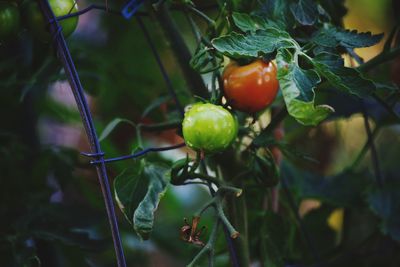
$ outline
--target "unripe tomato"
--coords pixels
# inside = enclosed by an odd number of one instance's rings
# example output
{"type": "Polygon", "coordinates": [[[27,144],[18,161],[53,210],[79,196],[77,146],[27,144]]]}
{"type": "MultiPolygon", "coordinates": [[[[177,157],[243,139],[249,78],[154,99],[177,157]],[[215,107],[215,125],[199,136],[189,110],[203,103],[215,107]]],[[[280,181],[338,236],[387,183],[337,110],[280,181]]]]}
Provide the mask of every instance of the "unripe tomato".
{"type": "Polygon", "coordinates": [[[185,113],[185,115],[182,126],[183,134],[186,144],[194,150],[207,152],[211,153],[220,151],[228,147],[233,142],[237,135],[238,129],[238,124],[234,116],[227,110],[223,107],[207,103],[208,104],[198,103],[191,107],[191,109],[185,113]]]}
{"type": "MultiPolygon", "coordinates": [[[[37,38],[45,42],[51,41],[51,36],[49,32],[38,4],[36,1],[29,1],[24,7],[24,15],[28,29],[30,29],[37,38]]],[[[74,0],[49,0],[49,3],[56,17],[64,16],[70,13],[74,13],[78,11],[77,6],[74,0]]],[[[60,26],[62,27],[64,36],[67,37],[73,33],[77,26],[78,22],[78,16],[63,20],[59,22],[60,26]]]]}
{"type": "Polygon", "coordinates": [[[265,62],[261,60],[257,60],[245,66],[240,66],[235,62],[231,62],[225,69],[223,74],[224,88],[224,93],[230,105],[235,109],[249,113],[254,113],[262,110],[272,103],[276,96],[279,88],[279,83],[276,77],[277,75],[277,70],[275,64],[272,62],[265,62]]]}
{"type": "Polygon", "coordinates": [[[11,36],[17,33],[18,29],[19,29],[20,17],[19,11],[17,7],[14,3],[9,3],[2,1],[0,3],[0,41],[4,41],[5,40],[11,36]]]}

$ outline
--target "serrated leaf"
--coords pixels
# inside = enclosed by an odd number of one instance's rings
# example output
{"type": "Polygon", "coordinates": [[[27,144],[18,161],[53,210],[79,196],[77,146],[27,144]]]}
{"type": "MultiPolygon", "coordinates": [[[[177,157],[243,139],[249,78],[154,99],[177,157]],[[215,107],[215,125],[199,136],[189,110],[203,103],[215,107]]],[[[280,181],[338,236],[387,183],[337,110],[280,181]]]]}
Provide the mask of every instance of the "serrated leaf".
{"type": "Polygon", "coordinates": [[[99,141],[101,141],[105,139],[116,127],[118,124],[123,123],[127,123],[135,127],[135,124],[131,121],[127,119],[119,118],[115,118],[108,124],[107,125],[102,132],[99,138],[99,141]]]}
{"type": "Polygon", "coordinates": [[[319,13],[318,8],[316,4],[313,0],[298,0],[298,2],[297,3],[293,3],[290,5],[290,9],[293,15],[298,22],[302,25],[314,25],[318,18],[319,13]]]}
{"type": "Polygon", "coordinates": [[[261,12],[265,14],[268,18],[272,20],[276,23],[281,25],[280,29],[281,28],[287,28],[285,29],[291,28],[291,27],[294,22],[293,18],[290,16],[284,16],[281,14],[289,14],[289,6],[287,2],[287,0],[266,0],[261,6],[261,12]]]}
{"type": "Polygon", "coordinates": [[[119,175],[115,178],[114,183],[115,197],[118,205],[121,210],[129,222],[133,225],[133,216],[135,210],[146,194],[148,186],[149,181],[147,176],[143,175],[144,167],[142,161],[135,161],[133,166],[125,170],[119,175]]]}
{"type": "Polygon", "coordinates": [[[376,88],[373,82],[362,77],[362,75],[357,69],[344,67],[344,61],[340,56],[333,54],[323,52],[319,54],[314,58],[313,63],[315,69],[319,74],[327,79],[331,84],[333,86],[349,94],[355,95],[359,97],[364,97],[369,95],[374,92],[376,88]]]}
{"type": "Polygon", "coordinates": [[[245,32],[254,32],[258,30],[265,30],[270,28],[273,27],[277,28],[277,25],[271,24],[264,18],[259,16],[254,15],[252,16],[248,14],[234,12],[232,15],[233,20],[236,26],[240,29],[245,32]]]}
{"type": "Polygon", "coordinates": [[[320,78],[316,72],[312,70],[303,70],[294,62],[292,54],[287,49],[279,49],[276,59],[278,66],[278,78],[283,97],[289,114],[302,124],[307,125],[317,125],[331,113],[334,111],[332,107],[325,105],[321,105],[315,106],[314,101],[315,96],[314,89],[320,81],[320,78]]]}
{"type": "Polygon", "coordinates": [[[213,39],[212,43],[215,49],[227,56],[232,58],[236,58],[257,57],[269,54],[275,52],[279,48],[284,47],[288,48],[294,46],[288,33],[271,27],[268,31],[262,30],[246,35],[244,35],[233,32],[228,35],[223,36],[213,39]]]}
{"type": "Polygon", "coordinates": [[[330,18],[334,25],[336,25],[340,26],[343,22],[342,18],[343,18],[345,14],[346,16],[347,10],[345,6],[345,0],[327,0],[323,1],[320,1],[320,4],[329,15],[330,18]]]}
{"type": "Polygon", "coordinates": [[[170,179],[167,174],[168,169],[160,165],[151,164],[153,165],[146,166],[144,169],[143,175],[148,179],[149,183],[147,192],[143,199],[138,206],[134,213],[133,220],[134,228],[138,235],[143,239],[148,239],[153,229],[154,219],[154,213],[156,210],[160,201],[164,194],[170,181],[170,179]]]}
{"type": "Polygon", "coordinates": [[[313,42],[319,45],[327,47],[335,47],[340,46],[352,49],[353,48],[367,47],[372,46],[378,43],[383,38],[383,34],[374,35],[369,32],[364,32],[360,33],[355,30],[352,31],[329,26],[318,31],[312,38],[313,42]]]}
{"type": "Polygon", "coordinates": [[[373,212],[381,218],[381,230],[384,234],[388,234],[395,240],[400,241],[400,196],[398,192],[399,184],[389,184],[384,187],[380,189],[376,189],[369,194],[367,200],[370,207],[373,212]]]}
{"type": "Polygon", "coordinates": [[[200,45],[191,59],[190,62],[191,67],[197,71],[202,74],[208,73],[220,68],[223,61],[223,57],[218,55],[216,57],[215,53],[210,53],[210,49],[202,44],[200,44],[200,45]]]}

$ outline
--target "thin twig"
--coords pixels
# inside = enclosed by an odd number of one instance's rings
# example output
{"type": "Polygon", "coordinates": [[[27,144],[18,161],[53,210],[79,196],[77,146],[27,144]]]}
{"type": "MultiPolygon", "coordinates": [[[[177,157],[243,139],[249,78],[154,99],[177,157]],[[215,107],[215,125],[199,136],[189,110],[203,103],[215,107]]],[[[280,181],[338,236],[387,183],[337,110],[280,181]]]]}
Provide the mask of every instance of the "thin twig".
{"type": "Polygon", "coordinates": [[[204,20],[211,26],[215,26],[215,21],[209,17],[204,13],[193,6],[194,5],[189,4],[184,6],[190,11],[204,20]]]}
{"type": "MultiPolygon", "coordinates": [[[[365,156],[370,146],[369,145],[370,139],[368,138],[366,142],[357,156],[357,157],[354,161],[354,162],[347,168],[351,170],[357,167],[361,161],[365,156]]],[[[382,127],[376,126],[374,130],[372,132],[372,139],[374,140],[381,128],[382,127]]]]}
{"type": "MultiPolygon", "coordinates": [[[[286,106],[284,106],[272,119],[268,126],[264,129],[261,132],[258,136],[258,138],[260,138],[267,137],[271,135],[273,130],[280,125],[283,120],[287,117],[288,113],[286,106]]],[[[248,147],[253,148],[258,146],[252,142],[252,144],[248,147]]]]}
{"type": "Polygon", "coordinates": [[[168,90],[170,94],[174,100],[179,112],[182,117],[184,116],[184,109],[173,87],[172,82],[169,77],[160,57],[154,44],[148,31],[143,22],[139,16],[136,17],[136,18],[141,29],[150,47],[154,57],[158,65],[164,80],[167,86],[168,90]]]}
{"type": "Polygon", "coordinates": [[[365,129],[367,134],[368,142],[369,145],[371,150],[371,159],[373,164],[373,168],[375,173],[375,176],[378,186],[382,188],[383,184],[383,178],[379,161],[376,148],[374,141],[374,137],[371,130],[369,123],[368,117],[363,100],[361,104],[362,106],[362,112],[364,120],[365,129]]]}
{"type": "Polygon", "coordinates": [[[396,56],[400,55],[400,47],[395,47],[397,48],[393,48],[391,51],[387,52],[383,52],[370,60],[367,62],[361,65],[357,68],[358,70],[363,72],[367,72],[380,65],[384,63],[395,59],[397,57],[396,56]]]}
{"type": "Polygon", "coordinates": [[[220,224],[220,221],[217,216],[211,232],[210,235],[209,239],[207,243],[199,252],[187,266],[188,267],[190,267],[195,266],[195,265],[200,259],[204,254],[209,253],[209,262],[213,262],[214,248],[217,237],[219,224],[220,224]]]}
{"type": "MultiPolygon", "coordinates": [[[[364,120],[364,124],[367,136],[367,143],[371,150],[371,159],[373,164],[373,168],[375,173],[375,177],[378,185],[381,188],[383,185],[383,178],[379,161],[376,148],[374,141],[374,135],[371,130],[369,123],[368,115],[365,107],[365,103],[364,100],[360,100],[364,120]]],[[[356,60],[359,65],[363,64],[363,60],[355,53],[353,49],[348,49],[349,54],[356,60]]],[[[386,53],[382,52],[381,55],[386,53]]],[[[367,64],[366,62],[364,65],[367,64]]]]}

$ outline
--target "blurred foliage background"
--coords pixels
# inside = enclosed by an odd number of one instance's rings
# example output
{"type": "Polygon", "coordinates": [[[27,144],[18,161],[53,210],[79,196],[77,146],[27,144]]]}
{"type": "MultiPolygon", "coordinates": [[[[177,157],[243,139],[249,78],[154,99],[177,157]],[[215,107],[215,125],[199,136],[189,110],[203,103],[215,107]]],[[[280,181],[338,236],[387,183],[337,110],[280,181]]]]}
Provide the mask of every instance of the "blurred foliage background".
{"type": "MultiPolygon", "coordinates": [[[[0,266],[115,266],[111,239],[96,174],[85,158],[79,156],[79,152],[88,150],[79,115],[68,84],[50,44],[35,39],[23,24],[16,38],[0,44],[0,231],[0,266]]],[[[332,257],[331,266],[399,266],[400,217],[386,217],[390,212],[384,209],[400,211],[399,196],[391,185],[399,183],[398,163],[400,138],[398,126],[386,127],[379,131],[377,138],[378,153],[388,184],[384,200],[394,205],[381,206],[379,193],[369,195],[369,202],[352,207],[354,202],[365,198],[359,189],[370,190],[361,184],[372,178],[372,164],[368,155],[358,166],[356,175],[335,185],[342,202],[322,201],[315,187],[301,183],[313,170],[315,182],[320,176],[334,176],[353,164],[359,152],[367,140],[362,115],[352,113],[349,117],[327,122],[316,128],[301,127],[289,118],[285,123],[286,133],[285,140],[297,150],[319,162],[319,164],[301,161],[284,165],[282,171],[299,204],[299,211],[320,255],[332,257]],[[293,164],[303,169],[304,173],[294,169],[293,164]],[[351,226],[343,233],[344,225],[351,226]],[[388,235],[380,234],[379,227],[388,235]],[[348,251],[339,255],[337,251],[348,251]]],[[[67,41],[91,106],[99,133],[115,117],[127,118],[136,122],[160,122],[177,117],[177,111],[168,95],[167,89],[150,49],[135,19],[130,20],[100,11],[93,11],[80,16],[77,30],[67,41]]],[[[142,242],[119,212],[122,237],[129,266],[184,266],[199,248],[189,246],[179,239],[179,230],[184,217],[189,217],[209,196],[202,186],[169,187],[156,216],[156,225],[151,241],[142,242]]],[[[349,11],[343,20],[346,27],[363,31],[371,30],[375,33],[389,32],[395,22],[390,0],[347,0],[345,4],[349,11]]],[[[186,104],[194,102],[165,39],[152,18],[144,18],[181,101],[186,104]]],[[[294,263],[306,253],[298,231],[284,219],[271,215],[272,240],[293,240],[289,243],[277,244],[278,249],[291,256],[294,263]]],[[[137,143],[134,129],[128,125],[122,125],[101,143],[107,157],[130,154],[137,143]]],[[[165,133],[146,134],[145,145],[152,146],[177,143],[182,140],[173,130],[165,133]]],[[[376,70],[374,75],[399,83],[400,58],[376,70]]],[[[193,35],[182,12],[177,11],[172,14],[193,52],[195,48],[193,35]]],[[[181,150],[151,155],[155,159],[169,164],[176,159],[182,158],[190,151],[181,150]]],[[[217,266],[229,266],[229,256],[224,250],[224,239],[220,238],[221,253],[217,252],[217,266]]],[[[108,165],[111,180],[131,162],[119,162],[108,165]]],[[[367,60],[381,51],[381,45],[357,51],[367,60]]],[[[110,9],[120,9],[125,1],[109,1],[110,9]]],[[[199,8],[210,5],[214,1],[197,1],[199,8]]],[[[80,8],[96,1],[78,1],[80,8]]],[[[203,219],[202,224],[209,225],[209,217],[203,219]]],[[[375,116],[384,120],[379,111],[375,116]]]]}

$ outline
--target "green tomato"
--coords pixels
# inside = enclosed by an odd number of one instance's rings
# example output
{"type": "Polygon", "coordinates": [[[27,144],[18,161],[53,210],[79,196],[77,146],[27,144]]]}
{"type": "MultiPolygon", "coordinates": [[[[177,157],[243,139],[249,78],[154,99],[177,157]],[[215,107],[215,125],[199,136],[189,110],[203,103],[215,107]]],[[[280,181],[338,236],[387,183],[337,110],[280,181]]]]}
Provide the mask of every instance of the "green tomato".
{"type": "Polygon", "coordinates": [[[2,1],[0,3],[0,41],[3,41],[7,39],[11,36],[16,34],[19,28],[20,20],[20,16],[19,11],[17,7],[14,3],[9,3],[2,1]]]}
{"type": "MultiPolygon", "coordinates": [[[[47,42],[51,40],[51,36],[47,28],[41,11],[37,2],[35,1],[28,1],[24,7],[24,16],[26,20],[27,27],[33,32],[34,36],[43,41],[47,42]]],[[[56,17],[64,16],[70,13],[74,13],[78,11],[77,6],[74,0],[49,0],[50,7],[51,7],[56,17]]],[[[67,37],[73,33],[77,26],[78,22],[78,16],[73,17],[60,21],[59,23],[63,30],[62,31],[65,37],[67,37]]]]}
{"type": "Polygon", "coordinates": [[[182,125],[183,134],[186,144],[194,150],[207,152],[211,153],[220,151],[226,149],[236,138],[238,131],[238,123],[234,116],[226,109],[220,106],[209,104],[198,103],[193,105],[190,110],[186,112],[182,125]]]}

